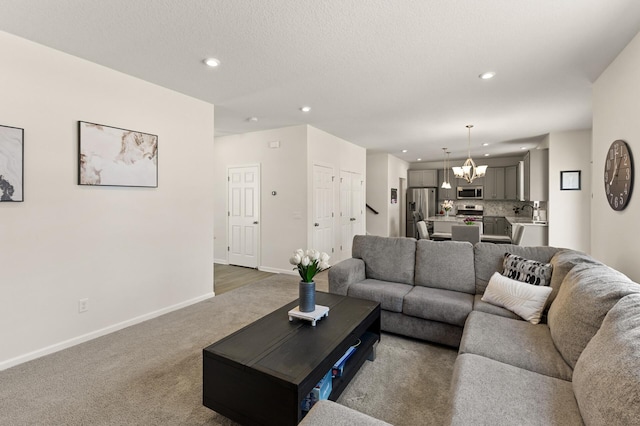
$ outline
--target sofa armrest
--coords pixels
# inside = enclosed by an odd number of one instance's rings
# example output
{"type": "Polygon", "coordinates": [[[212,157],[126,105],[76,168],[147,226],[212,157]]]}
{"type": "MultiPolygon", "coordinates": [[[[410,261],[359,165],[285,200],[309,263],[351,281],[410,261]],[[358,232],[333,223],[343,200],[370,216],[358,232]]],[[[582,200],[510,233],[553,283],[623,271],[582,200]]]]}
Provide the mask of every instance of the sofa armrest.
{"type": "Polygon", "coordinates": [[[333,265],[329,270],[328,276],[329,282],[329,292],[332,293],[346,296],[350,285],[361,281],[366,278],[365,271],[365,264],[362,259],[350,258],[333,265]]]}

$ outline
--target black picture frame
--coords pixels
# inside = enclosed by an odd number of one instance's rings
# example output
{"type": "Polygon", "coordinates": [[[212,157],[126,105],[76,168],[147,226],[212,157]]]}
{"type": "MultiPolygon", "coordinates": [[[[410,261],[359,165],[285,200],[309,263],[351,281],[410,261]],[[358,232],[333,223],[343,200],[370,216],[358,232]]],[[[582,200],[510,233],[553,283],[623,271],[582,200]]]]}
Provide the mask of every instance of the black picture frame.
{"type": "Polygon", "coordinates": [[[0,202],[24,202],[24,129],[10,126],[0,125],[0,202]]]}
{"type": "Polygon", "coordinates": [[[78,121],[78,185],[136,187],[158,188],[158,136],[137,131],[83,121],[78,121]]]}
{"type": "Polygon", "coordinates": [[[560,190],[581,190],[581,170],[573,170],[569,171],[560,171],[560,190]]]}

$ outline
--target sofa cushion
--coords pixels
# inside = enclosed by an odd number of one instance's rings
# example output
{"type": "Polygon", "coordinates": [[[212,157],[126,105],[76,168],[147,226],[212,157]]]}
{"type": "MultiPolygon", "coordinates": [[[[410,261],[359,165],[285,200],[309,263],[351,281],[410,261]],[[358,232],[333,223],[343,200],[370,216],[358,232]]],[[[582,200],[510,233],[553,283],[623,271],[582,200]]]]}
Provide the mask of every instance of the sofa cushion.
{"type": "Polygon", "coordinates": [[[363,280],[366,278],[365,271],[365,265],[363,259],[348,258],[332,266],[328,272],[328,276],[329,292],[346,296],[348,292],[348,287],[352,284],[363,280]]]}
{"type": "Polygon", "coordinates": [[[403,306],[403,300],[406,294],[414,288],[410,285],[371,279],[366,279],[362,281],[351,285],[348,290],[348,296],[375,301],[380,303],[382,309],[394,312],[402,312],[403,306]]]}
{"type": "Polygon", "coordinates": [[[460,344],[459,353],[471,353],[489,358],[537,373],[566,380],[571,380],[572,371],[553,344],[548,326],[544,324],[533,325],[524,321],[497,316],[481,312],[475,311],[469,315],[464,328],[462,339],[460,344]]]}
{"type": "Polygon", "coordinates": [[[463,327],[467,317],[473,308],[473,295],[461,292],[420,286],[415,286],[405,297],[402,311],[404,314],[424,319],[432,320],[460,326],[463,327]]]}
{"type": "Polygon", "coordinates": [[[549,286],[553,268],[551,264],[528,259],[507,252],[504,257],[502,275],[514,280],[520,281],[529,284],[541,286],[549,286]]]}
{"type": "Polygon", "coordinates": [[[508,318],[516,319],[520,320],[522,318],[513,312],[506,309],[487,302],[482,301],[481,299],[483,295],[481,294],[476,294],[474,297],[474,311],[478,311],[508,318]]]}
{"type": "Polygon", "coordinates": [[[494,272],[503,272],[503,267],[504,255],[508,252],[524,258],[534,260],[539,262],[548,263],[553,255],[560,249],[553,247],[531,247],[519,246],[508,244],[499,244],[485,243],[481,242],[476,244],[474,248],[474,258],[475,278],[476,294],[483,294],[486,287],[490,279],[494,272]]]}
{"type": "Polygon", "coordinates": [[[474,258],[473,246],[470,242],[454,241],[442,241],[418,240],[416,247],[415,285],[452,290],[471,294],[475,294],[475,274],[473,266],[474,258]]]}
{"type": "Polygon", "coordinates": [[[539,324],[545,304],[548,297],[552,290],[550,287],[546,286],[533,285],[514,280],[495,272],[490,281],[481,300],[488,302],[507,309],[514,312],[527,321],[533,324],[539,324]]]}
{"type": "Polygon", "coordinates": [[[573,386],[577,401],[586,424],[608,425],[613,424],[639,424],[640,415],[640,295],[632,294],[621,299],[607,314],[599,330],[586,347],[577,361],[573,377],[573,386]]]}
{"type": "Polygon", "coordinates": [[[362,413],[329,400],[320,400],[314,404],[312,408],[299,424],[301,426],[358,426],[379,426],[390,425],[385,422],[362,413]]]}
{"type": "Polygon", "coordinates": [[[600,327],[608,311],[624,296],[634,293],[640,293],[640,285],[633,282],[623,274],[605,265],[579,264],[572,268],[565,278],[556,297],[549,310],[548,317],[548,323],[554,343],[567,363],[574,368],[581,353],[600,327]]]}
{"type": "Polygon", "coordinates": [[[562,282],[567,274],[575,265],[584,263],[593,264],[603,264],[586,254],[578,251],[567,249],[561,249],[553,255],[549,262],[553,267],[553,272],[551,278],[551,286],[553,290],[547,302],[547,307],[551,304],[557,295],[562,282]]]}
{"type": "Polygon", "coordinates": [[[353,240],[352,257],[364,260],[365,266],[366,277],[379,280],[413,285],[414,279],[416,244],[416,240],[412,238],[396,238],[365,235],[356,235],[353,240]]]}
{"type": "Polygon", "coordinates": [[[451,397],[450,425],[545,425],[583,425],[579,410],[573,394],[571,382],[540,374],[473,354],[461,354],[456,358],[451,388],[451,397]]]}

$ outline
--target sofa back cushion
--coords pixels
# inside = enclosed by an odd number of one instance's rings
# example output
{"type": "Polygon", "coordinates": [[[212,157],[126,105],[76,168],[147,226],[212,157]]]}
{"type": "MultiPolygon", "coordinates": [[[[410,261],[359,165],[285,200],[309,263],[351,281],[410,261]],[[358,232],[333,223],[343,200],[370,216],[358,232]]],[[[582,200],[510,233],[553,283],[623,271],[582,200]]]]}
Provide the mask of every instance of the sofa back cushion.
{"type": "Polygon", "coordinates": [[[412,238],[407,238],[385,237],[366,235],[356,235],[353,240],[352,257],[362,259],[365,263],[365,273],[367,278],[414,285],[414,280],[415,259],[416,251],[416,240],[412,238]]]}
{"type": "Polygon", "coordinates": [[[590,341],[578,359],[573,375],[573,389],[582,416],[586,424],[602,425],[611,424],[637,424],[640,420],[640,295],[632,294],[623,298],[609,311],[596,335],[590,341]]]}
{"type": "Polygon", "coordinates": [[[502,273],[504,268],[503,262],[505,253],[510,253],[528,259],[544,263],[548,263],[554,254],[560,249],[553,247],[529,247],[506,244],[481,243],[476,244],[474,249],[475,261],[474,259],[475,275],[475,288],[476,294],[483,294],[490,279],[495,272],[502,273]]]}
{"type": "Polygon", "coordinates": [[[437,288],[475,294],[474,252],[472,243],[457,241],[442,241],[418,240],[416,247],[415,285],[437,288]]]}
{"type": "Polygon", "coordinates": [[[569,271],[576,265],[585,263],[592,264],[598,264],[602,265],[602,263],[582,252],[569,249],[562,249],[553,255],[550,262],[553,267],[551,279],[552,292],[548,301],[548,305],[554,300],[564,279],[569,271]]]}
{"type": "Polygon", "coordinates": [[[633,293],[640,293],[640,285],[633,282],[623,274],[603,264],[586,264],[575,265],[565,277],[555,300],[550,307],[547,320],[553,342],[567,364],[574,368],[580,355],[591,339],[596,334],[609,310],[623,297],[633,293]]]}

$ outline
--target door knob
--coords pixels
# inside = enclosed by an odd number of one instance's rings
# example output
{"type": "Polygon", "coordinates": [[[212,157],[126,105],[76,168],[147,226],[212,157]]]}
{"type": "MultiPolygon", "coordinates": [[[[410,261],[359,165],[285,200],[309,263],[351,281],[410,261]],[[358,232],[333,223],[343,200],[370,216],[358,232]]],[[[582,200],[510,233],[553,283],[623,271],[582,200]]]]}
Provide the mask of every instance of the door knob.
{"type": "Polygon", "coordinates": [[[257,225],[259,222],[258,221],[254,221],[253,224],[257,225]]]}
{"type": "Polygon", "coordinates": [[[316,227],[319,227],[321,225],[318,223],[314,223],[315,228],[316,227]]]}
{"type": "Polygon", "coordinates": [[[356,221],[356,218],[352,218],[354,217],[350,218],[350,221],[356,221]]]}

